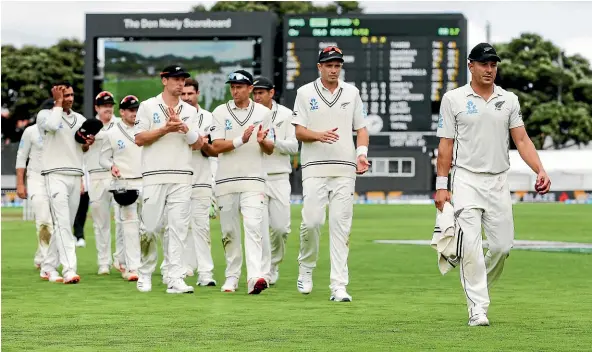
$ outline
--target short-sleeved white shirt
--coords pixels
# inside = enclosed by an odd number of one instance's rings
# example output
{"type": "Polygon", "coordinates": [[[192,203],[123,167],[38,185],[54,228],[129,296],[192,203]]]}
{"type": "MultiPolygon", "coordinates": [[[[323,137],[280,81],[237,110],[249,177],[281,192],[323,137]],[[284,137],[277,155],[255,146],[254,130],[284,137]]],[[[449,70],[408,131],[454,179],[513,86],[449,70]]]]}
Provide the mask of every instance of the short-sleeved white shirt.
{"type": "Polygon", "coordinates": [[[517,96],[513,93],[505,90],[498,86],[494,86],[494,91],[487,102],[473,90],[471,86],[467,84],[444,94],[441,104],[437,135],[439,137],[454,139],[453,154],[453,165],[477,173],[497,174],[508,170],[510,166],[509,159],[509,148],[510,130],[524,125],[517,96]]]}

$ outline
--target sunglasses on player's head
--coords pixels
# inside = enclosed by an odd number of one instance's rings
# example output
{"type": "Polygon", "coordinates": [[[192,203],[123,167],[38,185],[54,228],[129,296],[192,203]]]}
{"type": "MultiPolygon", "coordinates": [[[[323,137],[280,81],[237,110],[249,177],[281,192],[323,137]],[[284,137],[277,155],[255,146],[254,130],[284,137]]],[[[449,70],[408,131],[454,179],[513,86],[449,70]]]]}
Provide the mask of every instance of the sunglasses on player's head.
{"type": "Polygon", "coordinates": [[[323,53],[328,53],[326,52],[334,51],[340,54],[343,54],[342,51],[340,51],[342,50],[335,46],[330,46],[323,49],[323,53]]]}
{"type": "Polygon", "coordinates": [[[132,95],[127,95],[129,96],[124,97],[121,102],[120,104],[121,104],[132,101],[138,101],[138,98],[132,95]]]}
{"type": "Polygon", "coordinates": [[[236,81],[246,81],[251,82],[251,79],[241,73],[233,72],[228,77],[229,80],[236,81]]]}

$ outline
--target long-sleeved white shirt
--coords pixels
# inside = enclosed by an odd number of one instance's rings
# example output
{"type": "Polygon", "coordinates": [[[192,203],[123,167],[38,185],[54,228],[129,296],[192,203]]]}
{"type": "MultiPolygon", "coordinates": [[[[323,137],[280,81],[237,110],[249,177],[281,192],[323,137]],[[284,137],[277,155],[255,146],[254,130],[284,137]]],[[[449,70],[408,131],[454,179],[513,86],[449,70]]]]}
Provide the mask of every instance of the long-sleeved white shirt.
{"type": "Polygon", "coordinates": [[[141,161],[142,151],[142,147],[136,145],[134,135],[135,127],[126,125],[123,121],[119,121],[108,131],[104,132],[99,159],[100,166],[106,170],[110,170],[113,165],[117,166],[121,174],[121,178],[128,179],[138,179],[142,178],[142,165],[141,161]]]}
{"type": "Polygon", "coordinates": [[[27,174],[36,173],[41,173],[42,169],[42,161],[43,139],[37,124],[35,124],[26,128],[22,135],[17,154],[16,165],[16,169],[27,168],[27,174]],[[27,160],[30,162],[27,164],[27,160]]]}
{"type": "Polygon", "coordinates": [[[83,154],[82,146],[74,140],[74,136],[83,123],[87,119],[82,115],[72,111],[68,114],[64,112],[62,107],[55,107],[50,110],[46,109],[39,112],[37,116],[37,122],[40,131],[44,139],[44,145],[41,159],[43,165],[41,173],[44,174],[55,173],[69,175],[82,176],[83,154]]]}
{"type": "Polygon", "coordinates": [[[292,123],[292,111],[289,109],[273,101],[272,106],[272,128],[270,131],[274,141],[274,150],[273,154],[264,156],[264,164],[267,175],[291,173],[292,169],[289,156],[298,153],[298,142],[295,133],[295,127],[292,123]]]}

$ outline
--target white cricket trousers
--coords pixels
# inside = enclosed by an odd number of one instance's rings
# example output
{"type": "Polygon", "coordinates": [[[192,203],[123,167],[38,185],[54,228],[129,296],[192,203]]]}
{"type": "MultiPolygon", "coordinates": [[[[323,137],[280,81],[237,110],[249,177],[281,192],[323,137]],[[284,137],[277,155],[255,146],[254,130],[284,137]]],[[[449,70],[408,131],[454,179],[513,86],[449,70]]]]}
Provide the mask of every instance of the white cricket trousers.
{"type": "Polygon", "coordinates": [[[156,185],[144,185],[143,190],[142,221],[145,227],[146,234],[141,234],[140,244],[141,248],[141,261],[139,273],[146,276],[151,276],[156,267],[158,256],[156,244],[160,232],[164,230],[163,241],[163,253],[166,263],[165,270],[169,279],[173,280],[183,278],[186,272],[183,262],[183,254],[190,221],[191,205],[191,194],[192,188],[190,184],[158,184],[156,185]]]}
{"type": "Polygon", "coordinates": [[[191,220],[190,225],[191,229],[187,236],[184,257],[184,263],[187,268],[193,270],[197,269],[198,275],[203,278],[207,279],[212,278],[214,266],[211,250],[210,219],[209,214],[211,203],[211,196],[204,197],[192,197],[191,202],[191,220]]]}
{"type": "Polygon", "coordinates": [[[81,182],[81,176],[66,175],[54,173],[51,173],[44,176],[54,230],[50,240],[49,249],[46,257],[42,265],[41,271],[49,272],[57,269],[60,263],[62,266],[62,275],[65,276],[77,274],[77,258],[75,248],[75,244],[76,240],[72,232],[75,216],[77,212],[80,200],[81,182]]]}
{"type": "Polygon", "coordinates": [[[34,259],[34,265],[42,265],[43,262],[48,253],[50,240],[53,230],[52,220],[50,210],[49,200],[45,184],[45,177],[38,173],[32,172],[27,172],[27,191],[29,199],[31,202],[35,219],[38,244],[34,259]]]}
{"type": "Polygon", "coordinates": [[[140,199],[142,199],[142,195],[141,191],[137,201],[130,205],[126,206],[119,206],[119,211],[115,214],[121,224],[121,227],[123,243],[122,250],[125,258],[126,270],[129,272],[138,272],[141,260],[140,238],[145,232],[144,224],[140,221],[142,205],[140,199]]]}
{"type": "Polygon", "coordinates": [[[112,179],[110,173],[108,178],[101,178],[91,174],[90,186],[88,191],[90,204],[89,205],[93,222],[97,254],[97,264],[100,266],[109,266],[112,264],[111,251],[111,204],[114,208],[116,227],[116,251],[114,255],[115,259],[121,264],[125,264],[125,258],[123,246],[123,233],[121,227],[119,211],[119,205],[114,202],[112,194],[109,191],[112,179]]]}
{"type": "Polygon", "coordinates": [[[276,268],[283,260],[285,253],[287,237],[290,232],[291,221],[290,202],[291,186],[289,180],[289,176],[287,173],[278,175],[269,175],[266,182],[262,228],[262,248],[263,252],[262,267],[263,272],[269,281],[271,278],[271,272],[272,268],[276,268]]]}
{"type": "Polygon", "coordinates": [[[452,201],[460,230],[460,249],[462,258],[460,268],[460,276],[467,300],[469,316],[487,312],[490,303],[488,288],[501,274],[505,261],[513,245],[514,231],[511,197],[507,180],[507,172],[499,174],[477,174],[456,166],[452,171],[451,176],[452,201]],[[482,226],[487,238],[487,253],[483,255],[482,226]]]}
{"type": "Polygon", "coordinates": [[[331,263],[330,288],[333,291],[339,288],[345,288],[348,284],[348,269],[349,239],[353,214],[353,202],[355,186],[355,178],[343,177],[314,177],[303,180],[303,198],[302,221],[300,228],[300,251],[298,259],[300,266],[300,270],[311,271],[316,267],[319,250],[320,228],[324,225],[327,204],[329,206],[330,261],[331,263]]]}
{"type": "Polygon", "coordinates": [[[241,212],[242,213],[245,236],[245,249],[247,276],[247,280],[255,279],[263,277],[262,266],[262,228],[264,201],[264,193],[260,192],[242,192],[223,195],[217,197],[220,213],[220,220],[222,235],[222,242],[224,249],[226,261],[226,267],[225,274],[226,278],[231,277],[240,278],[242,262],[242,253],[240,219],[241,212]]]}

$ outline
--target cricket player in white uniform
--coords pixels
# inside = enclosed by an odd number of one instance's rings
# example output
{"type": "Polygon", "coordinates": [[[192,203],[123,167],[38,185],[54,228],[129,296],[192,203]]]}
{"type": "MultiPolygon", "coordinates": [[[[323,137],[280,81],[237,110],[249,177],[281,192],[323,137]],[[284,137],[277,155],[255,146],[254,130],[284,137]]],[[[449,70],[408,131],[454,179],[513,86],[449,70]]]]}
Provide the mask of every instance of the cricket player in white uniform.
{"type": "Polygon", "coordinates": [[[136,114],[140,103],[137,97],[129,95],[122,99],[119,105],[121,117],[121,121],[116,122],[114,127],[105,132],[100,155],[100,165],[109,170],[117,187],[121,186],[128,190],[136,191],[138,198],[130,205],[120,205],[117,220],[121,223],[123,239],[123,249],[126,266],[121,276],[128,281],[137,281],[140,262],[140,232],[143,227],[140,222],[139,212],[141,211],[141,205],[140,198],[142,187],[141,159],[142,155],[142,147],[136,146],[134,135],[136,114]]]}
{"type": "Polygon", "coordinates": [[[49,205],[49,201],[45,185],[44,178],[41,174],[42,167],[42,163],[41,159],[43,147],[43,137],[40,132],[38,124],[35,124],[26,128],[22,135],[17,154],[16,164],[17,184],[17,195],[22,199],[28,199],[32,204],[36,225],[38,244],[34,259],[34,264],[37,269],[40,269],[49,249],[49,243],[53,228],[49,205]],[[26,175],[26,184],[25,181],[25,173],[26,175]]]}
{"type": "Polygon", "coordinates": [[[77,273],[77,259],[75,247],[75,238],[72,233],[73,223],[80,199],[80,193],[83,159],[83,155],[94,142],[93,135],[85,136],[86,144],[77,143],[74,136],[86,120],[84,116],[71,110],[74,100],[74,92],[72,87],[69,83],[63,82],[55,85],[52,89],[52,93],[55,104],[51,110],[41,110],[37,117],[37,123],[44,140],[43,151],[41,158],[43,166],[41,172],[44,177],[53,225],[53,232],[50,240],[48,252],[42,264],[40,274],[41,278],[54,282],[63,282],[67,284],[74,284],[80,282],[80,277],[77,273]],[[61,262],[63,278],[58,274],[57,268],[61,262]]]}
{"type": "Polygon", "coordinates": [[[468,58],[468,66],[472,76],[470,83],[446,93],[442,98],[437,135],[440,139],[438,154],[435,204],[438,209],[442,210],[444,203],[450,200],[448,188],[448,176],[450,171],[452,200],[459,227],[461,261],[460,270],[461,281],[467,300],[470,326],[489,326],[487,311],[490,302],[488,288],[500,275],[513,244],[514,232],[511,198],[507,180],[507,172],[510,166],[508,153],[510,136],[514,142],[521,156],[537,175],[536,190],[542,195],[550,190],[550,182],[535,148],[527,134],[522,119],[518,96],[494,84],[497,71],[497,62],[501,61],[493,47],[485,42],[473,48],[468,58]],[[487,253],[483,255],[482,226],[485,231],[488,247],[487,253]]]}
{"type": "Polygon", "coordinates": [[[228,80],[233,100],[219,106],[212,112],[214,119],[214,128],[211,132],[214,150],[220,155],[216,177],[216,194],[220,212],[220,221],[222,233],[222,239],[226,260],[225,282],[221,289],[224,292],[234,292],[237,288],[241,272],[242,258],[240,216],[242,212],[245,235],[245,250],[247,273],[247,286],[248,294],[258,294],[269,286],[262,268],[262,223],[263,219],[265,183],[264,154],[273,154],[273,142],[268,134],[271,123],[271,111],[262,105],[254,102],[249,98],[253,88],[253,77],[248,71],[239,70],[230,74],[228,80]]]}
{"type": "Polygon", "coordinates": [[[272,112],[272,135],[274,139],[274,154],[264,156],[264,164],[267,175],[265,185],[265,195],[262,238],[263,242],[263,271],[269,281],[270,285],[274,285],[279,277],[278,265],[282,262],[285,252],[287,237],[290,232],[291,220],[290,203],[291,187],[289,179],[289,175],[292,171],[290,156],[298,153],[298,142],[295,135],[295,128],[292,124],[292,111],[274,101],[275,89],[273,82],[265,77],[260,77],[255,80],[253,94],[254,101],[268,107],[272,112]]]}
{"type": "MultiPolygon", "coordinates": [[[[198,274],[197,286],[216,286],[216,282],[213,277],[214,264],[211,252],[210,211],[212,200],[212,175],[209,158],[218,156],[213,149],[208,137],[204,137],[204,143],[201,149],[193,151],[192,162],[194,174],[193,178],[191,202],[191,216],[190,231],[187,237],[184,255],[184,260],[187,271],[187,276],[193,276],[196,269],[198,274]]],[[[213,123],[213,118],[210,112],[200,107],[197,102],[199,97],[199,82],[189,78],[185,82],[182,97],[183,101],[195,107],[198,112],[198,128],[205,134],[209,134],[209,130],[213,123]]]]}
{"type": "Polygon", "coordinates": [[[302,145],[303,204],[300,234],[299,274],[297,284],[298,291],[307,295],[313,288],[312,273],[318,259],[320,228],[325,222],[326,208],[329,204],[330,255],[331,267],[330,281],[331,301],[350,302],[353,298],[345,291],[349,279],[347,261],[349,250],[349,239],[353,213],[353,203],[356,173],[361,174],[367,171],[369,165],[367,158],[369,136],[365,126],[363,104],[357,88],[338,79],[343,63],[343,53],[338,47],[330,46],[320,52],[317,66],[320,73],[320,78],[299,88],[295,102],[293,123],[296,127],[296,136],[302,145]],[[357,132],[357,149],[354,147],[352,129],[357,132]]]}
{"type": "Polygon", "coordinates": [[[156,241],[159,233],[164,229],[163,250],[166,263],[167,293],[193,293],[194,288],[186,284],[184,279],[186,271],[183,262],[183,253],[189,226],[191,209],[191,194],[193,177],[192,150],[200,149],[203,144],[203,137],[198,128],[198,117],[197,110],[180,99],[186,78],[190,76],[181,66],[173,65],[165,68],[160,75],[164,88],[162,93],[141,103],[136,118],[136,130],[135,141],[138,146],[142,146],[143,203],[142,208],[142,220],[146,228],[146,234],[141,237],[141,262],[137,287],[140,292],[152,291],[151,277],[156,267],[157,259],[156,241]]]}
{"type": "MultiPolygon", "coordinates": [[[[113,115],[115,102],[112,92],[102,91],[94,98],[95,110],[97,113],[96,118],[102,122],[104,126],[102,130],[95,136],[96,143],[91,147],[84,157],[89,176],[90,182],[88,191],[90,204],[90,208],[93,224],[97,253],[98,275],[106,275],[110,274],[110,267],[112,263],[111,252],[111,205],[117,208],[116,213],[119,211],[119,206],[113,202],[112,194],[109,191],[112,177],[109,169],[101,166],[99,161],[101,150],[106,133],[115,127],[115,126],[121,119],[113,115]]],[[[122,251],[121,243],[117,243],[116,249],[122,251]]],[[[121,253],[116,253],[116,259],[120,259],[121,253]]],[[[116,215],[116,222],[120,227],[118,219],[116,215]]],[[[116,233],[116,240],[121,235],[116,233]]]]}

